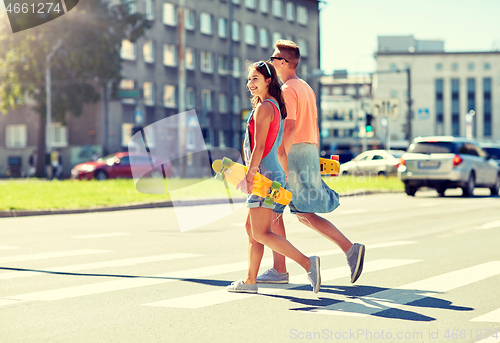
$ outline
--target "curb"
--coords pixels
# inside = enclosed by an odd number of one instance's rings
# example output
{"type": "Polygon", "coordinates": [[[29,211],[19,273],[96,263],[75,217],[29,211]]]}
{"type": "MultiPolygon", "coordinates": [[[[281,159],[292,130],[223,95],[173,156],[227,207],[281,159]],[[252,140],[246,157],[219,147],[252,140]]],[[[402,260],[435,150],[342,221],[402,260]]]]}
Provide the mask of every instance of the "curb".
{"type": "MultiPolygon", "coordinates": [[[[165,208],[174,207],[173,201],[162,201],[164,202],[144,203],[138,203],[110,206],[73,209],[36,210],[18,210],[0,211],[0,218],[6,218],[49,215],[72,214],[107,212],[129,210],[144,209],[165,208]]],[[[197,199],[176,201],[175,206],[195,206],[208,205],[223,204],[227,203],[227,199],[223,198],[217,199],[197,199]]],[[[403,193],[403,191],[377,190],[367,191],[359,190],[348,194],[340,194],[340,197],[361,196],[386,193],[403,193]]],[[[233,199],[233,203],[242,203],[247,200],[242,198],[233,199]]]]}

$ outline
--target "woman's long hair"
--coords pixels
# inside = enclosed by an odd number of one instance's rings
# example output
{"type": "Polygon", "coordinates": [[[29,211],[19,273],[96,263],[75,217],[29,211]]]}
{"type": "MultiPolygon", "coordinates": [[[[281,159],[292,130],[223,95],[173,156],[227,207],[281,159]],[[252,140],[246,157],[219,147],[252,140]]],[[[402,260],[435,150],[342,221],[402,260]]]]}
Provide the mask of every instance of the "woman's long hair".
{"type": "MultiPolygon", "coordinates": [[[[271,81],[268,87],[268,93],[272,96],[277,100],[281,114],[281,118],[285,119],[287,115],[286,108],[280,85],[276,71],[273,65],[267,62],[263,61],[258,62],[254,63],[247,69],[249,70],[254,69],[258,72],[264,76],[265,80],[271,78],[271,81]],[[261,62],[265,63],[268,68],[264,65],[265,64],[261,64],[261,62]],[[268,67],[271,74],[269,76],[268,67]],[[261,65],[260,67],[257,65],[261,65]]],[[[253,108],[263,101],[257,96],[252,96],[251,101],[253,108]]]]}

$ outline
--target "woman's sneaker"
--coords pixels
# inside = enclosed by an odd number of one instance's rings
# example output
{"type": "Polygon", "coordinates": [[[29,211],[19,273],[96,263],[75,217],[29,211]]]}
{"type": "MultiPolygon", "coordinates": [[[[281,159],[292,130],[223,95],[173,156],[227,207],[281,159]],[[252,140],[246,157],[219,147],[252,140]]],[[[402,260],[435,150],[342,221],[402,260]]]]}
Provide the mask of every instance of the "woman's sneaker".
{"type": "Polygon", "coordinates": [[[258,292],[258,288],[257,284],[245,284],[243,280],[239,280],[232,283],[230,284],[232,285],[227,286],[227,291],[231,292],[248,293],[256,293],[258,292]]]}
{"type": "Polygon", "coordinates": [[[288,284],[289,282],[289,273],[281,273],[277,272],[274,268],[270,268],[265,272],[257,277],[257,283],[261,283],[280,284],[288,284]]]}

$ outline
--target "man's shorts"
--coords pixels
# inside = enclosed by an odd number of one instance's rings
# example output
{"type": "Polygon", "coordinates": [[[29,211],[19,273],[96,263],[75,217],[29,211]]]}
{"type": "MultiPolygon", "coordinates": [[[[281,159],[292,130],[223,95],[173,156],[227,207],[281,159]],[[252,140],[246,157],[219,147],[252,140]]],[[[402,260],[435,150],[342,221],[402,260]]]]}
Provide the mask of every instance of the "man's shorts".
{"type": "MultiPolygon", "coordinates": [[[[286,189],[293,193],[293,197],[289,206],[292,213],[330,213],[340,205],[338,193],[333,190],[322,180],[320,172],[318,151],[315,144],[302,143],[292,145],[291,149],[288,155],[288,162],[289,172],[286,189]]],[[[277,203],[273,211],[276,213],[283,213],[285,206],[277,203]]]]}

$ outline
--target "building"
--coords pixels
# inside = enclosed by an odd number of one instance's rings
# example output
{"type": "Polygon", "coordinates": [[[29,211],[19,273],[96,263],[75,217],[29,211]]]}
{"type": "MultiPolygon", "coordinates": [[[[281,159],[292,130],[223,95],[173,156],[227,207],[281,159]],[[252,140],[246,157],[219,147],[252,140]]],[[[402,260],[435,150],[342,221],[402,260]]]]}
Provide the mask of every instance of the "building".
{"type": "Polygon", "coordinates": [[[334,76],[322,76],[321,81],[322,145],[321,150],[328,154],[336,154],[350,151],[356,155],[363,151],[363,146],[368,147],[378,146],[381,143],[373,137],[373,132],[366,132],[365,126],[366,122],[366,115],[371,113],[371,94],[372,80],[370,75],[348,76],[346,71],[334,71],[334,76]]]}
{"type": "MultiPolygon", "coordinates": [[[[400,106],[399,117],[389,120],[389,135],[392,147],[405,148],[409,145],[405,133],[407,123],[408,103],[408,88],[410,87],[412,106],[411,137],[430,135],[467,136],[468,114],[475,113],[472,117],[472,129],[473,137],[482,140],[500,140],[500,51],[468,52],[446,52],[439,49],[421,51],[409,49],[412,45],[408,42],[406,51],[398,41],[398,49],[380,49],[375,55],[377,70],[373,75],[373,97],[380,99],[399,99],[400,106]],[[409,67],[411,81],[409,86],[406,71],[409,67]]],[[[383,140],[382,135],[381,120],[376,119],[376,136],[383,140]]]]}
{"type": "MultiPolygon", "coordinates": [[[[129,10],[142,12],[153,25],[137,42],[122,41],[121,55],[123,63],[121,90],[139,91],[140,97],[120,98],[109,102],[108,118],[104,116],[104,103],[88,105],[80,118],[68,118],[66,126],[55,122],[55,146],[61,148],[64,163],[64,174],[68,176],[72,166],[85,160],[95,151],[99,154],[126,150],[134,127],[147,125],[179,113],[179,107],[196,111],[197,121],[205,134],[205,141],[209,147],[232,147],[240,149],[241,137],[242,112],[251,107],[246,86],[247,65],[251,62],[269,59],[274,49],[274,42],[279,39],[290,39],[298,43],[301,49],[302,57],[299,75],[306,75],[319,67],[318,23],[318,0],[184,0],[185,54],[186,77],[185,99],[180,99],[179,80],[179,25],[177,17],[179,1],[138,0],[129,10]],[[180,101],[184,101],[186,106],[181,106],[180,101]]],[[[0,176],[6,176],[9,156],[21,156],[23,170],[27,165],[27,159],[37,144],[37,116],[27,106],[0,117],[0,176]]],[[[152,144],[162,144],[162,139],[172,142],[178,141],[178,127],[172,126],[168,132],[156,133],[152,144]]],[[[319,79],[310,79],[313,89],[318,90],[319,79]]]]}

